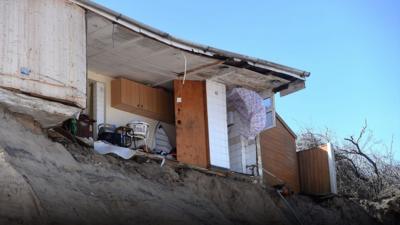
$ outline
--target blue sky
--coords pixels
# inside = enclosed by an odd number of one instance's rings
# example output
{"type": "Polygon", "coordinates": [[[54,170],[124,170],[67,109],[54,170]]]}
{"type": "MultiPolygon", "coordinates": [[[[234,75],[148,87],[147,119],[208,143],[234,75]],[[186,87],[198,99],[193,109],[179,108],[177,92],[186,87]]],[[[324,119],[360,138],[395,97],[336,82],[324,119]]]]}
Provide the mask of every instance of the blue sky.
{"type": "Polygon", "coordinates": [[[375,1],[371,0],[337,1],[291,1],[287,0],[265,1],[213,1],[209,0],[195,1],[174,0],[168,1],[127,1],[97,0],[95,1],[128,16],[180,38],[264,59],[311,72],[311,77],[307,80],[306,89],[291,95],[281,98],[277,96],[277,110],[295,132],[305,127],[313,127],[317,129],[330,128],[338,138],[357,133],[366,119],[370,128],[374,133],[375,138],[389,144],[393,134],[396,154],[400,158],[400,1],[392,0],[375,1]]]}

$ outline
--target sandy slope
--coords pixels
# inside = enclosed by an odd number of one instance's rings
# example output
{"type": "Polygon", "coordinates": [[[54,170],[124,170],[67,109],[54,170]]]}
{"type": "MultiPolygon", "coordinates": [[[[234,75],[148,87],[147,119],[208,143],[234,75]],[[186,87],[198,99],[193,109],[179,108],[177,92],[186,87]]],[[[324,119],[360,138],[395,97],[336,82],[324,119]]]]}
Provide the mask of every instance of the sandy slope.
{"type": "MultiPolygon", "coordinates": [[[[9,113],[0,108],[0,224],[174,224],[294,224],[290,213],[271,191],[253,183],[235,179],[212,176],[189,170],[175,170],[168,166],[160,167],[156,162],[142,162],[121,160],[112,156],[103,156],[94,154],[88,149],[84,149],[79,146],[71,146],[67,149],[58,143],[52,142],[38,126],[28,118],[9,113]]],[[[308,198],[294,196],[290,200],[299,213],[304,224],[374,224],[373,220],[362,210],[345,202],[341,202],[328,206],[317,205],[308,198]]]]}
{"type": "Polygon", "coordinates": [[[62,145],[51,141],[36,128],[36,134],[29,129],[34,127],[26,118],[22,121],[25,127],[10,114],[1,112],[0,137],[0,223],[5,224],[267,224],[284,224],[285,220],[270,198],[262,188],[254,184],[205,175],[194,171],[184,171],[179,174],[167,166],[161,168],[155,163],[138,163],[134,161],[123,161],[110,156],[95,155],[88,151],[76,146],[67,151],[62,145]]]}

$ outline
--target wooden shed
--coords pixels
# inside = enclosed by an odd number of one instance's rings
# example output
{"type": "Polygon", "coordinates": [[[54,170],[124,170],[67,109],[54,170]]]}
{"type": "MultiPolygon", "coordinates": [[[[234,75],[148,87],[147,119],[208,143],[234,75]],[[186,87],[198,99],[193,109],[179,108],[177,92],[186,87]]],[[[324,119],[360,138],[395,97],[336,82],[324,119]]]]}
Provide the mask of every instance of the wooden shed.
{"type": "Polygon", "coordinates": [[[300,190],[298,163],[296,152],[296,135],[278,114],[276,114],[276,127],[264,131],[260,134],[259,138],[263,171],[263,179],[266,184],[271,186],[280,184],[284,184],[295,192],[299,192],[300,190]]]}
{"type": "Polygon", "coordinates": [[[336,170],[333,149],[332,151],[330,143],[327,144],[310,149],[302,151],[297,152],[299,167],[300,184],[302,193],[312,195],[337,194],[336,179],[336,170]]]}

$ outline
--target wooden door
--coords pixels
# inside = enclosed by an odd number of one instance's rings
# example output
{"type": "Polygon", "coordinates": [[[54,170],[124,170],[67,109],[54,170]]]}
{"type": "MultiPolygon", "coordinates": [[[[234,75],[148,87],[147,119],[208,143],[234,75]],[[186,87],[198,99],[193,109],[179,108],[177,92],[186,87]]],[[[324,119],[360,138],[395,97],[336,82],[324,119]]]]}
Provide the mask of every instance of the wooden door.
{"type": "Polygon", "coordinates": [[[206,168],[210,165],[209,157],[208,138],[207,115],[205,81],[185,81],[184,86],[181,80],[174,80],[174,97],[176,133],[177,157],[178,161],[206,168]]]}

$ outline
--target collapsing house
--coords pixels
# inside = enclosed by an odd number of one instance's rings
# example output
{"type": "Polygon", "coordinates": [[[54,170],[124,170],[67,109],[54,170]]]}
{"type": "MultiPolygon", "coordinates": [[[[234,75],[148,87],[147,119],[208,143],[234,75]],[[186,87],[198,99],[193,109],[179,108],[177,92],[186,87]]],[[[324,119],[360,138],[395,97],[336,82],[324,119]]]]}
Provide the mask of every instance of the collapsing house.
{"type": "MultiPolygon", "coordinates": [[[[220,168],[242,173],[263,176],[267,183],[286,183],[292,190],[300,191],[300,175],[295,143],[295,135],[275,111],[274,95],[284,96],[305,88],[305,82],[310,73],[271,62],[181,40],[90,1],[76,0],[5,0],[0,3],[0,102],[13,111],[31,115],[44,127],[53,127],[82,111],[96,121],[92,134],[95,140],[99,131],[96,125],[105,124],[124,126],[132,121],[140,121],[148,125],[150,135],[161,125],[171,147],[176,149],[176,159],[181,162],[207,168],[220,168]]],[[[151,149],[154,144],[155,134],[150,136],[145,144],[151,149]]]]}

